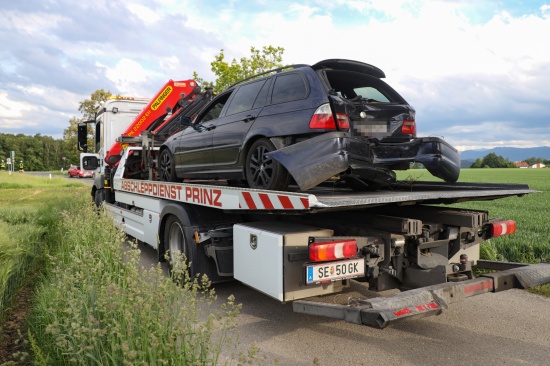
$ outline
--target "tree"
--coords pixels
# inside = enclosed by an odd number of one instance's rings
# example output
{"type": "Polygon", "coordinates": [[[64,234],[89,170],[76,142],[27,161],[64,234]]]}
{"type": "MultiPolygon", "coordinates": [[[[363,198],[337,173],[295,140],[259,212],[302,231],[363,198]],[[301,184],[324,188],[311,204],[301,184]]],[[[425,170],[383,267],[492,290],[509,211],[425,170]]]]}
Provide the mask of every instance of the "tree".
{"type": "Polygon", "coordinates": [[[535,165],[533,164],[541,163],[545,165],[547,165],[548,160],[546,160],[542,158],[538,157],[540,158],[530,157],[532,158],[525,159],[524,162],[525,162],[530,166],[535,165]]]}
{"type": "Polygon", "coordinates": [[[215,91],[221,92],[231,85],[241,80],[272,69],[282,67],[282,56],[284,52],[284,48],[280,47],[264,46],[261,51],[251,46],[251,54],[249,58],[243,57],[238,61],[234,58],[229,65],[225,60],[225,56],[223,48],[211,64],[211,69],[216,76],[216,82],[209,82],[199,77],[195,70],[193,74],[193,79],[203,87],[213,87],[215,91]]]}
{"type": "Polygon", "coordinates": [[[14,151],[15,155],[15,162],[18,168],[19,161],[23,161],[25,171],[40,171],[57,170],[62,167],[62,157],[67,156],[75,162],[79,161],[76,154],[70,155],[66,148],[67,146],[63,139],[55,140],[51,137],[38,134],[31,136],[20,134],[17,135],[0,133],[0,155],[5,160],[9,155],[10,151],[14,151]]]}
{"type": "Polygon", "coordinates": [[[92,93],[89,99],[80,102],[78,110],[83,114],[83,120],[90,120],[94,118],[95,114],[102,102],[105,102],[108,98],[112,96],[112,93],[103,89],[99,89],[92,93]]]}
{"type": "Polygon", "coordinates": [[[483,160],[481,158],[477,158],[475,162],[471,165],[471,168],[482,168],[483,160]]]}
{"type": "Polygon", "coordinates": [[[490,153],[482,159],[477,159],[471,166],[471,168],[514,168],[515,164],[506,158],[499,156],[494,153],[490,153]]]}

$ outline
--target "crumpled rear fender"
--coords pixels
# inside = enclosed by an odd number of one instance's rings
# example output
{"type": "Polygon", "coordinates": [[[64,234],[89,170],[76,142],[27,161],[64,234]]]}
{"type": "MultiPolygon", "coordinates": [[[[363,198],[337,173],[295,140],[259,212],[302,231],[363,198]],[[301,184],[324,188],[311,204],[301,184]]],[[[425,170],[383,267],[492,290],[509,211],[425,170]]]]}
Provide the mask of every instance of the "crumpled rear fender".
{"type": "Polygon", "coordinates": [[[349,165],[349,142],[345,133],[341,132],[329,132],[289,146],[265,155],[276,160],[285,167],[295,180],[301,190],[306,190],[314,187],[332,177],[348,169],[349,165]]]}

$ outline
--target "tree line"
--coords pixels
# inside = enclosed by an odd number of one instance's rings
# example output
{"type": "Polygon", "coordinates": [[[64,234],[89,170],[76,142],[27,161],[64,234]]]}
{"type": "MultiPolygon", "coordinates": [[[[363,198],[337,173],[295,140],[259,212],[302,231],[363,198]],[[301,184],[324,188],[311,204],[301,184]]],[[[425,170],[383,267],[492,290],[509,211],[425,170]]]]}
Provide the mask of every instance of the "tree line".
{"type": "Polygon", "coordinates": [[[19,164],[23,160],[24,169],[30,171],[46,171],[59,170],[64,167],[67,169],[70,164],[78,164],[79,158],[76,148],[72,146],[68,146],[67,142],[61,139],[55,139],[50,136],[43,136],[39,134],[32,136],[21,134],[10,134],[0,133],[0,151],[2,163],[2,167],[7,166],[7,158],[10,157],[10,152],[13,151],[15,160],[14,170],[19,170],[19,164]]]}
{"type": "MultiPolygon", "coordinates": [[[[515,168],[517,167],[514,162],[512,162],[508,159],[498,155],[494,153],[490,153],[482,158],[478,158],[469,168],[515,168]]],[[[550,160],[542,158],[537,158],[532,157],[522,161],[526,163],[530,166],[537,163],[541,163],[546,166],[550,166],[550,160]]]]}

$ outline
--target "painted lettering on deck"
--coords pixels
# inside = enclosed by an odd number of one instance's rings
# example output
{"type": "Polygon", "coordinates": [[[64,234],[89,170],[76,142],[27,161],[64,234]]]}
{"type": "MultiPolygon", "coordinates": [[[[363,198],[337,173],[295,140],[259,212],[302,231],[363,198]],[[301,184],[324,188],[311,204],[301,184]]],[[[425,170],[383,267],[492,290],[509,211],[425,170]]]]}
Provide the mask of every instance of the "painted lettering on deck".
{"type": "Polygon", "coordinates": [[[223,207],[222,203],[220,200],[222,192],[221,189],[198,187],[185,187],[185,193],[183,198],[181,192],[184,187],[180,185],[156,182],[144,182],[128,180],[123,180],[120,188],[126,192],[144,194],[150,196],[206,205],[208,206],[223,207]]]}
{"type": "Polygon", "coordinates": [[[222,203],[219,201],[221,194],[221,190],[219,189],[208,188],[194,187],[185,187],[185,201],[190,202],[218,207],[222,207],[222,203]]]}
{"type": "Polygon", "coordinates": [[[172,185],[160,183],[150,182],[139,182],[126,180],[122,182],[121,189],[128,192],[135,193],[145,194],[151,196],[162,198],[172,199],[179,200],[181,197],[181,191],[183,187],[176,185],[172,185]]]}

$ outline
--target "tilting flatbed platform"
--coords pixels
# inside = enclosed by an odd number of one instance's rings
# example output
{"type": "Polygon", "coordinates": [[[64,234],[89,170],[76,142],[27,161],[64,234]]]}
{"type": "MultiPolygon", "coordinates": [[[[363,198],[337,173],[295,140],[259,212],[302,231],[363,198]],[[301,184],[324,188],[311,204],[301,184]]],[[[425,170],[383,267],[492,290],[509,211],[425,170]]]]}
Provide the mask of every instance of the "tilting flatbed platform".
{"type": "Polygon", "coordinates": [[[246,210],[263,211],[312,212],[359,209],[392,204],[402,205],[425,204],[448,204],[469,201],[491,200],[505,197],[518,196],[538,192],[523,184],[456,183],[452,184],[437,182],[399,182],[387,188],[371,192],[357,192],[349,189],[325,186],[303,192],[299,191],[270,191],[228,186],[223,184],[175,183],[155,181],[145,181],[126,179],[115,179],[114,187],[122,193],[137,193],[147,196],[200,205],[230,211],[241,211],[246,210]]]}

